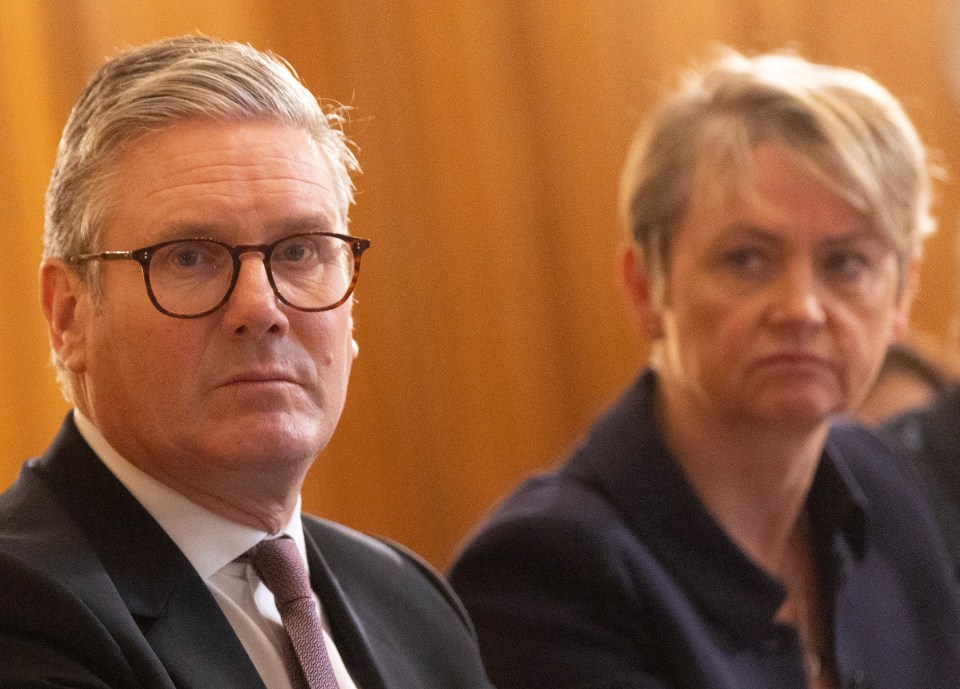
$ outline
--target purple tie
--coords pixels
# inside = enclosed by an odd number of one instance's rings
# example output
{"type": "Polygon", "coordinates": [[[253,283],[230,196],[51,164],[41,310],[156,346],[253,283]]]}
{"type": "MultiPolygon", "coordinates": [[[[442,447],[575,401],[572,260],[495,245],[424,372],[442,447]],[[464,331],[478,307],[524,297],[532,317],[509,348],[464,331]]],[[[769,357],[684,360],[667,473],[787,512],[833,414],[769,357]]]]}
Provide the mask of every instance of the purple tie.
{"type": "Polygon", "coordinates": [[[288,654],[288,671],[295,689],[339,689],[324,643],[322,628],[313,598],[308,575],[294,541],[286,535],[273,539],[265,539],[247,552],[250,561],[267,587],[273,594],[284,626],[288,634],[296,657],[291,659],[288,654]]]}

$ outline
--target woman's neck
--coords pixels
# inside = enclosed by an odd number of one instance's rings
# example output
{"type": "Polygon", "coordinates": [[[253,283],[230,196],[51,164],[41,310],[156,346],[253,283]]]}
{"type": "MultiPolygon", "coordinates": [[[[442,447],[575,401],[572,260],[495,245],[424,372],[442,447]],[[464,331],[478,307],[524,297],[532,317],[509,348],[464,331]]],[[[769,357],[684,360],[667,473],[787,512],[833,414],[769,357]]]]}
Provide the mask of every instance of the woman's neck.
{"type": "Polygon", "coordinates": [[[713,416],[701,409],[679,403],[666,392],[658,392],[658,422],[669,448],[704,505],[735,543],[759,566],[775,577],[782,569],[787,550],[814,478],[827,432],[827,425],[803,432],[792,429],[768,428],[713,416]]]}

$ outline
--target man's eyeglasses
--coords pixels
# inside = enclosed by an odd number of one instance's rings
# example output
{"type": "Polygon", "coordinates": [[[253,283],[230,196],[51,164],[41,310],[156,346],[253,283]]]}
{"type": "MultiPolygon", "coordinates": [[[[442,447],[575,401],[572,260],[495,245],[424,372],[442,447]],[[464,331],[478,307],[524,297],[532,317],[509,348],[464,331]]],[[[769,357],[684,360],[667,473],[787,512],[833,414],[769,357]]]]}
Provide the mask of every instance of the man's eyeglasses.
{"type": "Polygon", "coordinates": [[[237,282],[243,253],[260,252],[271,285],[278,299],[285,304],[301,311],[315,312],[332,309],[344,303],[353,292],[359,273],[361,256],[370,245],[370,240],[336,233],[310,232],[285,236],[269,244],[233,246],[214,239],[198,238],[168,241],[129,251],[108,251],[71,257],[68,262],[78,264],[93,260],[136,260],[141,266],[147,291],[154,306],[164,314],[178,318],[199,318],[213,313],[227,302],[237,282]]]}

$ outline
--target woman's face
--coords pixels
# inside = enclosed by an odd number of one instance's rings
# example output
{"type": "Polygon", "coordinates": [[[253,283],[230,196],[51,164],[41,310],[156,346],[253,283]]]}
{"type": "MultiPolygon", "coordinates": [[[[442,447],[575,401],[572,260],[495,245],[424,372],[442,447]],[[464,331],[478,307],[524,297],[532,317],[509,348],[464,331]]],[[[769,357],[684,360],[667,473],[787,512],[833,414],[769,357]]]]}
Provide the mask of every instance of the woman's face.
{"type": "Polygon", "coordinates": [[[897,257],[856,209],[818,181],[801,171],[778,144],[763,144],[754,149],[755,194],[731,195],[722,204],[708,203],[695,193],[689,212],[675,234],[661,303],[647,303],[646,322],[653,323],[662,348],[659,381],[672,415],[755,432],[765,424],[784,429],[811,430],[823,424],[831,414],[850,409],[863,397],[877,372],[889,342],[900,335],[906,322],[910,290],[902,290],[897,257]]]}

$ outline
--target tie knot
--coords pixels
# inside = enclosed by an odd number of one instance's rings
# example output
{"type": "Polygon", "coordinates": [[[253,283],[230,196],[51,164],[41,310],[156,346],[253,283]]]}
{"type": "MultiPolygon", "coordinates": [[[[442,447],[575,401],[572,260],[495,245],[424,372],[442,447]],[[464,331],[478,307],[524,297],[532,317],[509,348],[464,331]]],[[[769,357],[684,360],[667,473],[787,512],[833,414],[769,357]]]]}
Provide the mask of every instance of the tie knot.
{"type": "Polygon", "coordinates": [[[311,587],[305,566],[293,540],[287,536],[264,540],[246,552],[250,561],[267,587],[273,594],[279,609],[296,600],[312,597],[311,587]]]}

